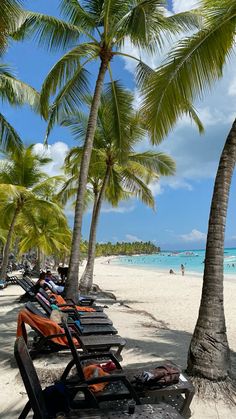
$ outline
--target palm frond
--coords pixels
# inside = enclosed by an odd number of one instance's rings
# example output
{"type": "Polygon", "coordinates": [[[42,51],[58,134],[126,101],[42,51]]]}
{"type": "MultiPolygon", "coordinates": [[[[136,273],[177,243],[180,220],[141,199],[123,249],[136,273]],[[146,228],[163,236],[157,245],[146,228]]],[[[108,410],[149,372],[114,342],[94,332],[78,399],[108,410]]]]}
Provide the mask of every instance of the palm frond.
{"type": "Polygon", "coordinates": [[[48,115],[49,107],[49,100],[50,96],[56,94],[57,90],[63,87],[68,81],[70,79],[81,69],[81,57],[85,56],[89,56],[91,58],[95,58],[97,53],[98,53],[97,46],[93,44],[89,44],[85,43],[78,46],[71,50],[67,53],[56,63],[47,76],[44,82],[42,87],[40,103],[43,116],[47,119],[48,115]]]}
{"type": "Polygon", "coordinates": [[[7,44],[7,38],[11,32],[15,30],[22,12],[23,12],[20,6],[22,2],[18,0],[1,0],[0,5],[0,54],[1,54],[5,51],[7,44]]]}
{"type": "Polygon", "coordinates": [[[79,106],[83,103],[83,98],[88,92],[88,82],[87,71],[83,67],[79,67],[73,76],[66,84],[59,93],[51,107],[45,140],[46,144],[49,135],[52,128],[56,122],[60,122],[61,118],[69,114],[73,113],[77,111],[79,106]]]}
{"type": "MultiPolygon", "coordinates": [[[[171,15],[166,17],[166,25],[167,31],[169,35],[173,34],[174,35],[196,29],[200,29],[204,24],[204,17],[200,7],[199,9],[194,9],[190,11],[187,11],[171,15]]],[[[165,28],[163,28],[164,33],[165,32],[165,28]]]]}
{"type": "Polygon", "coordinates": [[[40,196],[45,199],[53,199],[60,187],[65,181],[65,177],[57,175],[58,176],[52,176],[47,178],[32,188],[32,192],[38,196],[40,196]]]}
{"type": "Polygon", "coordinates": [[[88,115],[82,112],[77,112],[65,119],[61,120],[61,125],[64,126],[69,127],[70,130],[75,140],[79,142],[80,143],[84,141],[86,135],[87,129],[88,119],[88,115]]]}
{"type": "Polygon", "coordinates": [[[6,100],[12,105],[22,105],[29,104],[33,109],[37,111],[39,107],[39,93],[33,88],[27,84],[17,79],[11,75],[9,71],[5,66],[1,66],[0,77],[0,96],[3,101],[6,100]]]}
{"type": "Polygon", "coordinates": [[[116,139],[117,148],[122,152],[125,153],[125,150],[130,147],[129,140],[126,130],[129,123],[132,110],[133,95],[125,89],[123,87],[120,82],[112,80],[111,83],[108,83],[105,88],[104,100],[106,103],[107,118],[112,114],[112,120],[110,117],[110,121],[112,124],[112,137],[113,143],[116,139]]]}
{"type": "Polygon", "coordinates": [[[83,30],[77,26],[71,24],[57,18],[39,13],[27,11],[25,11],[23,16],[22,21],[18,28],[11,36],[16,40],[23,40],[29,38],[33,35],[40,45],[49,50],[55,50],[69,48],[77,42],[81,34],[83,34],[83,30]]]}
{"type": "MultiPolygon", "coordinates": [[[[196,34],[181,41],[174,50],[171,51],[166,61],[149,79],[144,91],[144,97],[142,109],[146,116],[148,125],[152,133],[152,141],[156,143],[163,139],[173,127],[177,120],[184,114],[189,112],[190,107],[195,99],[202,97],[204,91],[210,88],[213,83],[222,76],[223,68],[232,51],[234,43],[236,10],[236,3],[228,2],[230,6],[226,9],[219,6],[208,18],[207,25],[196,34]]],[[[190,113],[196,123],[196,119],[192,108],[190,113]]]]}
{"type": "Polygon", "coordinates": [[[79,26],[82,28],[85,28],[85,30],[93,33],[95,28],[97,24],[96,19],[93,15],[88,12],[81,6],[77,0],[61,0],[60,3],[60,7],[62,12],[72,25],[79,26]]]}
{"type": "Polygon", "coordinates": [[[145,204],[149,206],[154,209],[155,207],[155,203],[154,198],[151,191],[148,187],[140,178],[136,176],[136,174],[131,171],[127,169],[123,169],[121,173],[121,174],[123,181],[123,186],[124,190],[128,190],[131,194],[139,199],[145,204]]]}
{"type": "Polygon", "coordinates": [[[149,80],[149,78],[153,75],[155,71],[145,63],[144,62],[140,60],[136,68],[136,77],[137,85],[141,88],[147,84],[149,80]]]}
{"type": "Polygon", "coordinates": [[[0,112],[0,146],[1,150],[11,151],[15,151],[20,149],[21,148],[23,143],[20,137],[16,131],[12,126],[5,118],[0,112]]]}
{"type": "Polygon", "coordinates": [[[142,153],[134,153],[129,156],[129,160],[132,162],[136,162],[145,168],[157,175],[168,176],[174,175],[176,167],[174,160],[169,156],[164,153],[158,152],[148,151],[146,151],[142,153]]]}

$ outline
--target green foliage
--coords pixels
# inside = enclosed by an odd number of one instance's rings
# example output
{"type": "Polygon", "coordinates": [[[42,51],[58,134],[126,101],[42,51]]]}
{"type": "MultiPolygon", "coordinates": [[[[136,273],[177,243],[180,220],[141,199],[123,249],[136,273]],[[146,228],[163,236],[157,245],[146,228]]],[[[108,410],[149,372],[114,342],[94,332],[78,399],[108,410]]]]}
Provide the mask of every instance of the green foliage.
{"type": "Polygon", "coordinates": [[[71,242],[71,232],[68,227],[66,218],[61,214],[59,218],[55,215],[55,210],[49,206],[45,206],[44,212],[40,210],[42,209],[34,206],[33,211],[28,208],[26,208],[19,218],[17,226],[19,242],[19,252],[22,254],[33,248],[40,249],[41,252],[46,255],[52,255],[57,256],[69,254],[71,242]]]}
{"type": "MultiPolygon", "coordinates": [[[[133,243],[125,242],[118,242],[114,244],[110,242],[106,243],[97,243],[96,246],[96,257],[101,256],[124,255],[147,254],[152,254],[159,253],[160,251],[160,247],[158,247],[149,241],[150,242],[145,242],[139,241],[141,242],[131,242],[133,243]]],[[[86,246],[86,241],[85,244],[86,246]]]]}
{"type": "MultiPolygon", "coordinates": [[[[22,249],[26,249],[29,246],[38,241],[42,246],[42,250],[48,253],[50,246],[50,242],[58,242],[58,248],[62,249],[64,245],[68,247],[68,241],[64,238],[70,235],[61,207],[55,202],[55,186],[61,182],[63,178],[57,177],[49,178],[42,170],[42,166],[51,161],[50,159],[34,154],[33,145],[27,147],[23,147],[16,153],[11,151],[5,154],[7,158],[0,161],[0,205],[1,225],[7,230],[10,226],[17,209],[18,213],[18,223],[24,226],[23,234],[24,238],[21,243],[22,249]],[[48,236],[54,227],[56,238],[52,235],[51,239],[44,243],[41,236],[43,223],[48,226],[48,236]],[[62,234],[61,241],[59,241],[59,227],[62,234]]],[[[17,226],[15,229],[15,237],[19,236],[20,230],[17,226]]],[[[56,243],[54,243],[54,250],[56,247],[56,243]]]]}
{"type": "Polygon", "coordinates": [[[0,55],[5,51],[7,44],[7,39],[10,33],[15,30],[18,24],[20,18],[23,12],[20,6],[22,2],[19,0],[1,0],[0,5],[0,55]]]}
{"type": "MultiPolygon", "coordinates": [[[[144,88],[144,95],[142,107],[147,119],[148,126],[152,133],[152,139],[154,143],[161,141],[174,126],[178,119],[184,114],[188,114],[198,124],[201,131],[202,127],[197,118],[197,116],[192,104],[197,99],[202,98],[204,92],[208,90],[216,80],[217,80],[223,75],[223,68],[233,51],[235,35],[236,15],[236,3],[229,0],[220,1],[216,0],[204,1],[200,10],[203,17],[204,23],[203,27],[193,35],[181,41],[173,48],[160,68],[156,71],[146,75],[147,84],[144,88]]],[[[144,79],[145,75],[143,74],[138,77],[144,79]]],[[[142,68],[144,74],[146,68],[142,68]]]]}
{"type": "MultiPolygon", "coordinates": [[[[0,64],[0,97],[3,102],[7,102],[13,106],[19,106],[23,105],[28,104],[37,111],[39,107],[39,95],[35,89],[24,83],[18,80],[11,74],[10,69],[6,65],[0,64]]],[[[11,151],[21,148],[22,144],[22,141],[13,126],[5,119],[4,115],[0,114],[0,146],[2,150],[11,151]]]]}
{"type": "MultiPolygon", "coordinates": [[[[116,207],[120,200],[136,197],[154,209],[155,204],[151,191],[148,186],[150,182],[158,179],[159,175],[174,175],[175,165],[172,159],[167,155],[149,150],[141,153],[135,152],[135,148],[148,134],[143,123],[140,113],[133,108],[134,97],[131,92],[124,88],[120,82],[113,81],[105,86],[101,99],[101,104],[98,111],[98,118],[89,171],[88,184],[94,194],[99,193],[107,175],[105,194],[105,199],[116,207]]],[[[78,174],[81,162],[83,146],[71,149],[65,160],[65,169],[70,178],[63,187],[60,196],[64,202],[75,194],[78,181],[78,174]]],[[[88,116],[80,112],[62,121],[63,125],[69,127],[75,139],[82,143],[85,139],[88,116]]],[[[89,107],[92,98],[88,98],[87,102],[89,107]]]]}
{"type": "MultiPolygon", "coordinates": [[[[122,53],[126,39],[130,39],[131,44],[154,54],[161,48],[165,39],[183,31],[198,27],[200,23],[199,14],[195,11],[168,17],[165,13],[166,0],[110,0],[98,1],[84,0],[80,2],[76,0],[61,0],[60,4],[62,12],[67,20],[63,20],[37,13],[26,11],[22,23],[14,35],[15,39],[23,39],[34,36],[38,42],[49,50],[67,49],[66,53],[52,69],[44,82],[41,95],[41,111],[44,117],[49,120],[48,135],[54,124],[65,114],[77,112],[88,89],[88,83],[86,69],[87,62],[103,59],[104,55],[109,59],[122,53]],[[55,96],[54,103],[50,105],[50,96],[55,96]]],[[[112,72],[110,67],[109,71],[112,82],[112,72]]],[[[130,56],[138,62],[142,61],[130,56]]],[[[117,114],[117,122],[121,115],[117,114]]]]}

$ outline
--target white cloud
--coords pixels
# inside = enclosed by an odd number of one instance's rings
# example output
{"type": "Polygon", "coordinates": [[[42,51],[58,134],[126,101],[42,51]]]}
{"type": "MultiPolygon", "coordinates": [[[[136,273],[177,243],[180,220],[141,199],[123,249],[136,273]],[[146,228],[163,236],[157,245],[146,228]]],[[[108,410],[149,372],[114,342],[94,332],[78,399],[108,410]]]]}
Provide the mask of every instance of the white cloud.
{"type": "Polygon", "coordinates": [[[236,96],[236,77],[234,77],[230,83],[228,89],[228,95],[231,96],[236,96]]]}
{"type": "Polygon", "coordinates": [[[151,191],[154,196],[161,195],[164,191],[164,190],[161,185],[160,182],[161,181],[155,181],[157,182],[152,182],[149,186],[149,187],[151,191]]]}
{"type": "Polygon", "coordinates": [[[193,229],[190,233],[181,235],[180,236],[181,239],[186,242],[196,242],[205,241],[207,236],[206,234],[199,231],[195,229],[193,229]]]}
{"type": "Polygon", "coordinates": [[[123,205],[117,207],[113,207],[107,206],[102,207],[101,212],[104,213],[110,213],[112,212],[124,214],[122,213],[128,213],[134,211],[135,207],[134,205],[126,206],[121,206],[123,205]]]}
{"type": "Polygon", "coordinates": [[[134,235],[126,234],[125,238],[129,241],[132,242],[141,242],[142,240],[136,236],[134,235]]]}
{"type": "Polygon", "coordinates": [[[199,6],[199,1],[197,0],[172,0],[172,5],[174,13],[178,13],[190,10],[195,8],[199,6]]]}
{"type": "Polygon", "coordinates": [[[63,173],[61,169],[63,165],[65,156],[69,150],[69,146],[66,143],[59,141],[51,145],[45,146],[41,143],[36,143],[34,147],[35,153],[52,159],[52,161],[43,167],[43,170],[50,176],[60,175],[63,173]]]}

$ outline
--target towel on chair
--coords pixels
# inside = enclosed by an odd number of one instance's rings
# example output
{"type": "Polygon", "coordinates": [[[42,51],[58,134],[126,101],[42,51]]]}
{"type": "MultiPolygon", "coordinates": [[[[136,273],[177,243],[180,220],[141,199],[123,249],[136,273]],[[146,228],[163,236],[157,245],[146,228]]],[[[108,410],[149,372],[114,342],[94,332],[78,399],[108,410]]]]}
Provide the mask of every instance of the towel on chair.
{"type": "MultiPolygon", "coordinates": [[[[64,298],[60,295],[54,294],[52,292],[51,297],[52,295],[55,299],[57,303],[57,304],[61,305],[62,304],[67,304],[67,303],[64,298]]],[[[77,306],[77,305],[75,306],[76,310],[83,312],[93,312],[96,310],[92,308],[91,307],[83,306],[77,306]]],[[[64,307],[60,307],[61,310],[66,310],[70,309],[70,310],[74,308],[71,306],[66,306],[64,307]]]]}
{"type": "MultiPolygon", "coordinates": [[[[27,337],[24,331],[24,324],[27,324],[34,329],[38,330],[44,337],[55,334],[59,334],[64,333],[64,329],[56,323],[48,318],[42,317],[33,313],[26,309],[22,309],[18,314],[17,327],[17,337],[23,336],[27,343],[27,337]]],[[[60,337],[55,337],[51,339],[54,343],[64,346],[68,347],[68,342],[66,336],[60,337]]],[[[73,337],[74,344],[78,347],[79,345],[77,340],[73,337]]]]}

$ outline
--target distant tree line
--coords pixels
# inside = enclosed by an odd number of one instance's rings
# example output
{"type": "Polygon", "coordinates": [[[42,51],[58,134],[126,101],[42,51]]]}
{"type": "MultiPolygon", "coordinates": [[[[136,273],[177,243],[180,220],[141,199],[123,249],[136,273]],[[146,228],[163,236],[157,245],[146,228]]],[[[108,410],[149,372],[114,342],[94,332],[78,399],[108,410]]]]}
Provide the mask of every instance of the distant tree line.
{"type": "Polygon", "coordinates": [[[123,255],[146,254],[152,254],[160,252],[160,247],[155,246],[154,244],[149,241],[147,242],[141,242],[137,241],[135,242],[118,242],[114,244],[110,242],[106,243],[97,243],[96,246],[96,256],[102,256],[123,255]]]}

